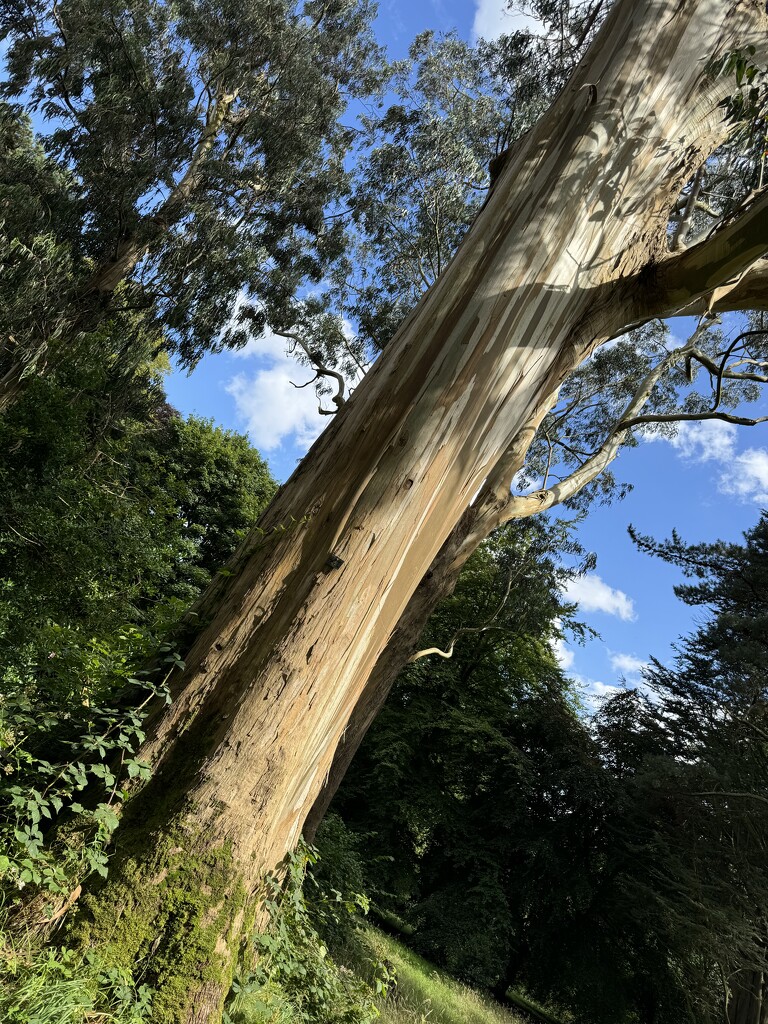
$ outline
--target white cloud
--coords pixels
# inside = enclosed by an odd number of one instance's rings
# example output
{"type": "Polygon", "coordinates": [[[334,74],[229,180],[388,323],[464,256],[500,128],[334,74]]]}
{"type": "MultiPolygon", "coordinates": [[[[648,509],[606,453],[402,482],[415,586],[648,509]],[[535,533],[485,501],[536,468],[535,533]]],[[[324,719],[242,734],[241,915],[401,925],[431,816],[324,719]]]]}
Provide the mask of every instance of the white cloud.
{"type": "Polygon", "coordinates": [[[622,591],[611,587],[603,581],[601,577],[596,574],[589,574],[572,579],[565,592],[566,599],[577,603],[582,612],[597,611],[616,616],[625,621],[631,621],[636,617],[632,600],[622,591]]]}
{"type": "Polygon", "coordinates": [[[744,451],[733,458],[720,477],[719,486],[722,492],[763,506],[768,505],[768,450],[751,448],[744,451]]]}
{"type": "Polygon", "coordinates": [[[677,436],[667,439],[685,460],[696,462],[715,462],[723,464],[724,468],[718,479],[718,488],[721,493],[760,505],[768,505],[768,448],[749,448],[737,454],[737,443],[738,431],[736,425],[718,420],[706,420],[701,422],[687,421],[681,422],[677,436]]]}
{"type": "Polygon", "coordinates": [[[701,421],[684,421],[680,423],[677,434],[668,440],[684,459],[699,462],[713,461],[724,462],[730,460],[734,455],[738,428],[733,424],[718,420],[705,420],[701,421]]]}
{"type": "Polygon", "coordinates": [[[317,398],[312,387],[300,389],[294,386],[310,378],[313,371],[300,365],[285,352],[285,340],[267,331],[262,337],[251,339],[237,355],[259,357],[262,363],[254,374],[239,373],[227,383],[226,390],[234,399],[238,414],[245,423],[253,444],[264,452],[274,451],[288,439],[301,448],[307,449],[328,423],[328,418],[319,414],[317,398]]]}
{"type": "Polygon", "coordinates": [[[250,337],[248,341],[242,348],[229,350],[229,354],[238,359],[245,359],[261,357],[273,359],[285,354],[285,350],[287,343],[286,339],[279,338],[268,329],[261,337],[250,337]]]}
{"type": "Polygon", "coordinates": [[[572,674],[571,678],[580,691],[580,695],[585,709],[593,713],[598,710],[601,699],[608,697],[620,691],[621,687],[611,685],[577,674],[572,674]]]}
{"type": "Polygon", "coordinates": [[[287,361],[287,365],[279,364],[259,371],[250,378],[243,374],[236,375],[226,386],[226,390],[234,398],[238,414],[245,421],[247,430],[255,447],[264,452],[273,451],[289,439],[300,448],[307,449],[329,422],[318,413],[314,390],[298,390],[291,384],[301,370],[293,361],[287,361]]]}
{"type": "Polygon", "coordinates": [[[472,35],[475,40],[480,37],[490,40],[496,39],[503,34],[527,30],[533,33],[540,32],[543,24],[537,19],[521,10],[519,5],[515,4],[512,10],[508,9],[506,0],[477,0],[472,35]]]}
{"type": "Polygon", "coordinates": [[[589,683],[591,691],[589,695],[598,698],[610,696],[621,691],[622,687],[603,683],[599,681],[594,681],[590,680],[589,683]]]}
{"type": "Polygon", "coordinates": [[[611,665],[614,670],[621,673],[626,676],[639,676],[643,670],[649,663],[632,655],[614,652],[609,652],[609,656],[611,665]]]}

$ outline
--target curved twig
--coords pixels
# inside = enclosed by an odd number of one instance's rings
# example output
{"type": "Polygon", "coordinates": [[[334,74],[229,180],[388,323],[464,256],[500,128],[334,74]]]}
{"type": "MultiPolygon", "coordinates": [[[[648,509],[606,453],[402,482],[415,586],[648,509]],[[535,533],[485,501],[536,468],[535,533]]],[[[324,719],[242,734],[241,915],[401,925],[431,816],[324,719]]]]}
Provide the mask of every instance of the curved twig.
{"type": "Polygon", "coordinates": [[[289,331],[274,331],[276,335],[287,338],[300,347],[316,371],[315,379],[307,383],[312,383],[321,377],[329,377],[336,380],[338,389],[336,394],[332,396],[332,401],[337,406],[336,410],[323,410],[321,403],[318,407],[318,411],[324,415],[333,415],[346,401],[345,395],[346,383],[342,374],[324,364],[321,353],[317,350],[311,350],[306,342],[296,333],[289,331]]]}

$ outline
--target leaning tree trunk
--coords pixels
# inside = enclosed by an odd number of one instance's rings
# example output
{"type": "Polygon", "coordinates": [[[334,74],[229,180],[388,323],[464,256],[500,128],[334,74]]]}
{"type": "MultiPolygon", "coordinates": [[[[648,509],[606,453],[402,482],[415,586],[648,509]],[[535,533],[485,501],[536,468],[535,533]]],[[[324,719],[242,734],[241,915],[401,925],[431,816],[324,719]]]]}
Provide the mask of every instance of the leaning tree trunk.
{"type": "Polygon", "coordinates": [[[619,0],[575,75],[545,118],[521,141],[452,264],[404,324],[389,348],[286,484],[236,558],[237,574],[218,584],[182,675],[173,681],[173,704],[155,721],[143,755],[157,768],[152,782],[128,807],[106,885],[83,901],[72,935],[129,965],[140,961],[145,978],[156,981],[154,1024],[217,1022],[242,937],[254,920],[253,897],[262,876],[294,845],[331,764],[336,745],[376,663],[428,567],[499,460],[563,379],[596,345],[637,320],[672,308],[659,291],[672,288],[678,307],[725,282],[768,247],[744,257],[731,247],[712,273],[697,279],[687,252],[679,276],[647,272],[665,258],[667,214],[687,179],[727,134],[719,104],[732,83],[709,76],[705,57],[763,40],[765,21],[761,5],[751,0],[619,0]]]}
{"type": "MultiPolygon", "coordinates": [[[[556,401],[557,391],[540,401],[532,418],[491,472],[484,488],[460,518],[412,595],[386,646],[378,658],[344,728],[322,787],[306,817],[303,828],[303,837],[309,843],[314,842],[318,828],[368,730],[382,708],[399,674],[412,658],[431,615],[441,601],[453,593],[461,572],[470,556],[495,528],[515,517],[510,491],[511,481],[523,465],[528,448],[544,416],[556,401]]],[[[533,514],[527,508],[525,515],[533,514]]]]}
{"type": "Polygon", "coordinates": [[[343,731],[321,789],[307,815],[303,827],[303,837],[309,843],[313,843],[319,826],[369,728],[382,708],[399,674],[409,661],[432,613],[439,602],[452,593],[469,553],[467,548],[462,548],[462,542],[469,530],[473,518],[468,510],[441,550],[417,588],[405,612],[376,663],[343,731]]]}

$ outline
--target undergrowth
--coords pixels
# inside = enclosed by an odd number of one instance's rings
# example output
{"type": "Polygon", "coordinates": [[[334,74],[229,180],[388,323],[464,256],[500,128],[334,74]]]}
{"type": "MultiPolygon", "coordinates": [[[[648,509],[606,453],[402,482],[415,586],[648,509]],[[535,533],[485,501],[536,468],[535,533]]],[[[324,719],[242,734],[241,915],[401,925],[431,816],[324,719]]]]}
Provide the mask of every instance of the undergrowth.
{"type": "Polygon", "coordinates": [[[0,1019],[5,1024],[133,1024],[151,1021],[151,991],[145,984],[136,987],[128,974],[100,963],[97,951],[80,954],[65,948],[44,947],[32,934],[20,939],[3,927],[0,931],[0,1019]]]}
{"type": "Polygon", "coordinates": [[[372,956],[387,964],[395,983],[381,1003],[380,1024],[520,1024],[522,1019],[474,990],[452,979],[391,937],[370,926],[365,927],[363,939],[372,956]]]}
{"type": "Polygon", "coordinates": [[[317,852],[301,843],[297,850],[286,858],[283,873],[266,878],[265,901],[270,921],[267,931],[254,936],[245,957],[246,964],[235,979],[224,1017],[224,1024],[370,1024],[380,1016],[374,995],[386,995],[387,973],[382,964],[370,962],[364,977],[339,962],[331,953],[325,935],[334,935],[338,947],[343,941],[348,952],[356,946],[354,915],[367,912],[367,900],[360,894],[347,894],[320,886],[308,869],[317,863],[317,852]]]}
{"type": "Polygon", "coordinates": [[[150,768],[134,756],[146,736],[142,728],[151,704],[159,699],[168,702],[168,673],[184,663],[168,643],[160,646],[157,668],[149,672],[132,666],[147,659],[155,640],[137,629],[126,628],[116,643],[82,642],[69,648],[75,666],[69,665],[63,641],[43,681],[5,679],[0,697],[0,849],[0,886],[7,904],[26,899],[33,893],[48,895],[51,909],[94,872],[106,878],[109,843],[119,821],[119,809],[131,780],[148,780],[150,768]]]}

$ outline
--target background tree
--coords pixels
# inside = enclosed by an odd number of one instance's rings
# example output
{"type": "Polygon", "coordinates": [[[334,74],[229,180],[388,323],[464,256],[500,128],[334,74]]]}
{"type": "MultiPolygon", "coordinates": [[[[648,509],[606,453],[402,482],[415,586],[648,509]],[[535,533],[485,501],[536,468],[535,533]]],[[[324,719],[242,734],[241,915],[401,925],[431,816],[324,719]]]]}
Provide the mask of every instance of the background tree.
{"type": "Polygon", "coordinates": [[[82,330],[92,330],[115,309],[136,308],[162,327],[164,343],[190,366],[212,346],[244,343],[243,322],[256,329],[265,322],[260,300],[272,306],[277,327],[282,305],[301,282],[320,279],[327,258],[338,253],[342,234],[326,213],[346,188],[343,162],[349,134],[337,121],[350,95],[375,87],[381,59],[369,33],[371,8],[356,0],[216,6],[154,2],[107,6],[13,0],[0,4],[0,37],[8,43],[3,98],[19,103],[5,108],[5,123],[14,143],[3,155],[4,195],[38,210],[37,215],[7,222],[2,261],[17,278],[31,261],[42,277],[53,245],[62,263],[41,314],[19,321],[2,341],[3,406],[14,400],[21,378],[69,357],[68,347],[82,330]],[[41,142],[31,143],[20,110],[33,114],[41,142]],[[241,323],[231,318],[235,298],[243,292],[251,298],[240,307],[241,323]],[[13,173],[25,162],[35,174],[17,179],[13,173]]]}
{"type": "MultiPolygon", "coordinates": [[[[431,623],[427,641],[453,635],[461,622],[466,628],[451,660],[424,658],[403,673],[359,753],[334,803],[362,856],[366,881],[384,911],[394,911],[411,927],[408,941],[466,980],[504,992],[520,986],[585,1021],[739,1021],[762,1024],[765,1012],[766,782],[765,707],[766,517],[746,537],[746,544],[685,545],[676,537],[665,545],[642,539],[643,546],[675,563],[699,582],[676,589],[687,602],[709,608],[709,619],[679,645],[674,667],[654,662],[646,681],[653,690],[621,690],[602,703],[592,727],[575,712],[566,682],[536,638],[514,633],[531,607],[534,631],[546,618],[535,596],[545,592],[546,566],[517,578],[496,630],[476,633],[466,624],[483,621],[488,585],[504,585],[495,561],[471,560],[454,594],[431,623]]],[[[518,526],[517,539],[501,558],[513,553],[527,531],[518,526]]]]}
{"type": "MultiPolygon", "coordinates": [[[[104,329],[81,338],[76,356],[44,377],[34,377],[0,423],[0,741],[1,756],[0,815],[3,849],[0,871],[6,891],[35,883],[69,894],[85,868],[104,870],[103,847],[118,819],[103,809],[115,800],[114,765],[130,757],[143,736],[138,706],[145,702],[158,676],[144,671],[195,598],[216,574],[276,490],[266,466],[244,437],[217,429],[208,421],[181,418],[164,400],[161,368],[133,345],[129,358],[104,329]],[[63,849],[42,849],[45,821],[68,800],[77,802],[88,781],[102,805],[95,842],[80,849],[74,839],[63,849]]],[[[163,672],[175,661],[166,645],[163,672]]]]}
{"type": "MultiPolygon", "coordinates": [[[[682,877],[693,879],[691,904],[704,903],[699,930],[714,947],[703,961],[725,989],[726,1014],[730,1024],[763,1024],[766,1012],[766,912],[768,885],[764,857],[768,842],[768,806],[765,800],[768,775],[766,659],[768,604],[765,582],[768,569],[768,516],[764,512],[756,526],[745,535],[746,544],[684,544],[677,535],[663,545],[637,536],[639,546],[677,565],[695,582],[675,588],[686,604],[707,609],[708,617],[692,635],[679,643],[674,666],[665,666],[654,660],[646,678],[656,697],[646,713],[660,719],[681,754],[669,784],[679,790],[677,823],[664,838],[677,855],[682,877]]],[[[679,894],[672,883],[655,890],[658,910],[672,917],[679,894]]]]}
{"type": "Polygon", "coordinates": [[[46,379],[36,378],[0,426],[4,454],[0,460],[0,541],[3,567],[2,662],[6,671],[39,671],[51,657],[60,658],[66,645],[108,640],[130,625],[145,628],[154,637],[162,636],[214,576],[276,490],[264,462],[243,437],[220,430],[205,420],[181,418],[164,400],[161,371],[147,364],[134,366],[132,376],[100,337],[91,338],[92,349],[46,379]]]}

